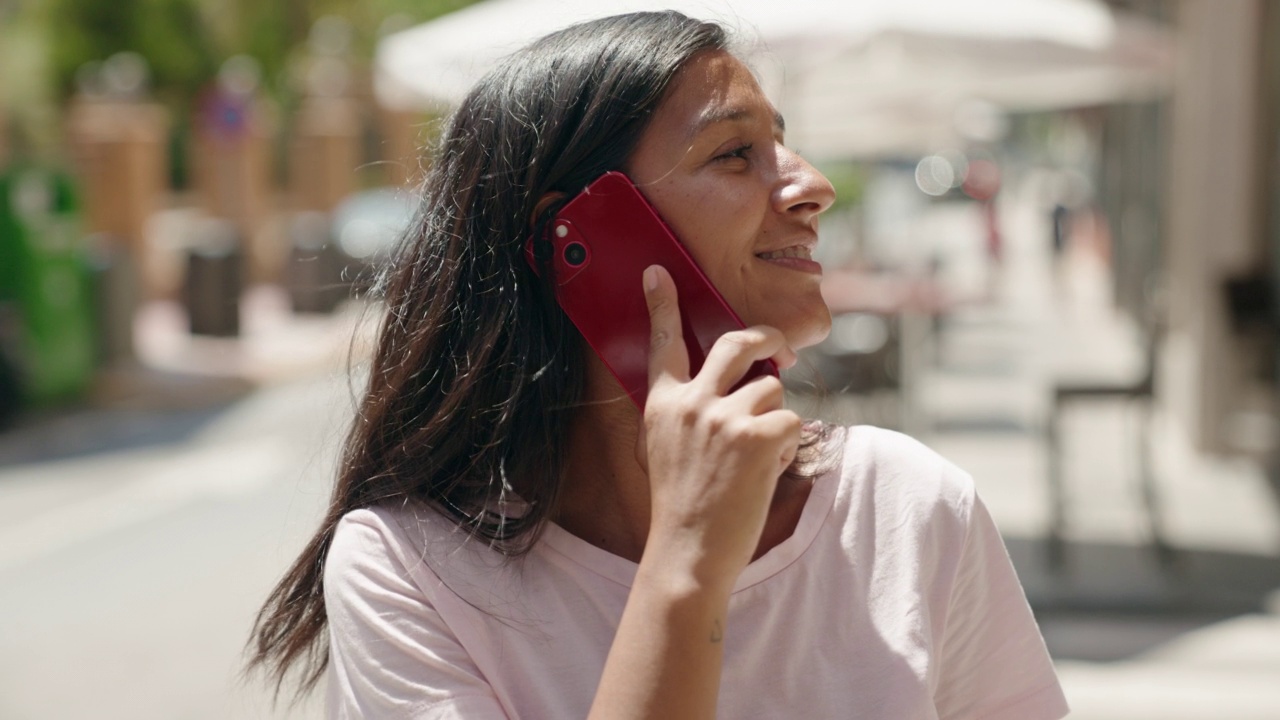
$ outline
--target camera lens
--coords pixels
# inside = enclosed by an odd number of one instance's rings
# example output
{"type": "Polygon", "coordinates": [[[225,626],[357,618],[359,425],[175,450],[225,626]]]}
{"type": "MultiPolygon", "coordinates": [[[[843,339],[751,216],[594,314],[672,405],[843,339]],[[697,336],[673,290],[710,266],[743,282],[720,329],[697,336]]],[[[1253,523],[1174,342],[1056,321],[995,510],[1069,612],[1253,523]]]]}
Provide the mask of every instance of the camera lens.
{"type": "Polygon", "coordinates": [[[585,246],[579,242],[574,242],[567,245],[563,252],[566,263],[574,267],[580,266],[585,262],[587,254],[585,246]]]}

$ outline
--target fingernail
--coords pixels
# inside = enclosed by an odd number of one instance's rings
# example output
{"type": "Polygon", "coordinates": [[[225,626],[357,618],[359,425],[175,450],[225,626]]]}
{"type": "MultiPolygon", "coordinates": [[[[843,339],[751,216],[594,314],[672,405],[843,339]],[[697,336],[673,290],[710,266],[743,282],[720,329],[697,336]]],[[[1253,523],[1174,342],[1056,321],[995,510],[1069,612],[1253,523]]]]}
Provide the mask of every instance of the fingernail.
{"type": "Polygon", "coordinates": [[[644,271],[643,278],[644,286],[646,291],[652,291],[656,289],[658,282],[658,276],[656,266],[650,266],[644,271]]]}

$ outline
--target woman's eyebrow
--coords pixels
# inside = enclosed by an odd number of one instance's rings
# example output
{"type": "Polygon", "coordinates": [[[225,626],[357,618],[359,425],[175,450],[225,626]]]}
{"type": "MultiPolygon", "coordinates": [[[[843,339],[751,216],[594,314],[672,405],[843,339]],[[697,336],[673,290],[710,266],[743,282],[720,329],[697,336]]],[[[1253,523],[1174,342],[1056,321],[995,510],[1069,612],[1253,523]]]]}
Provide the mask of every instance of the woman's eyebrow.
{"type": "MultiPolygon", "coordinates": [[[[692,127],[690,134],[691,139],[707,128],[718,123],[738,121],[755,117],[757,113],[754,109],[748,108],[717,107],[709,108],[702,113],[692,127]]],[[[775,109],[772,120],[776,130],[785,133],[785,120],[781,113],[775,109]]]]}

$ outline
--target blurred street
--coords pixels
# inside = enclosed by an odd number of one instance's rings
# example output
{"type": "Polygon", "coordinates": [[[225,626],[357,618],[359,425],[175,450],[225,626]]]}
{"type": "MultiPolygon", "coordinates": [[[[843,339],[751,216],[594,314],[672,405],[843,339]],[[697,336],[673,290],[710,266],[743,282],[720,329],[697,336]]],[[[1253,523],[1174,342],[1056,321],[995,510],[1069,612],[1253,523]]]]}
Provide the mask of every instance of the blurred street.
{"type": "MultiPolygon", "coordinates": [[[[140,353],[151,369],[117,379],[117,397],[103,408],[38,416],[0,437],[0,712],[5,720],[275,718],[319,716],[317,697],[290,712],[270,707],[270,692],[239,677],[242,649],[253,613],[317,520],[325,502],[354,391],[344,372],[358,308],[331,316],[291,316],[270,291],[258,289],[246,302],[246,332],[238,339],[192,339],[168,318],[166,305],[150,305],[138,321],[140,353]]],[[[913,351],[927,357],[905,390],[915,407],[914,433],[972,473],[1004,533],[1079,720],[1272,719],[1280,716],[1280,514],[1260,467],[1244,461],[1211,461],[1192,452],[1156,418],[1157,474],[1167,541],[1177,551],[1173,565],[1162,567],[1152,549],[1135,482],[1131,420],[1118,402],[1105,401],[1071,410],[1064,421],[1068,525],[1065,566],[1056,572],[1048,563],[1045,540],[1050,519],[1043,428],[1048,383],[1063,364],[1124,374],[1140,355],[1132,332],[1098,298],[1100,270],[1082,259],[1064,270],[1066,293],[1053,277],[1038,215],[1014,197],[1006,211],[1011,246],[995,301],[959,310],[913,351]]],[[[964,231],[966,220],[941,207],[923,225],[964,231]]],[[[823,404],[824,416],[857,416],[857,399],[836,397],[823,404]]]]}
{"type": "Polygon", "coordinates": [[[915,391],[927,419],[921,438],[971,473],[1001,528],[1058,668],[1075,718],[1091,720],[1213,718],[1280,718],[1280,504],[1260,465],[1242,460],[1212,459],[1194,452],[1157,405],[1152,430],[1154,476],[1163,535],[1176,554],[1170,567],[1162,566],[1151,542],[1151,520],[1144,510],[1138,479],[1138,417],[1132,400],[1102,399],[1067,407],[1062,419],[1067,550],[1064,569],[1051,569],[1044,540],[1050,522],[1044,426],[1052,382],[1083,377],[1127,381],[1143,372],[1141,333],[1112,307],[1105,267],[1087,253],[1067,257],[1055,271],[1046,244],[1033,242],[1049,231],[1026,204],[1006,215],[1011,241],[998,305],[957,314],[939,340],[938,366],[925,372],[915,391]]]}
{"type": "MultiPolygon", "coordinates": [[[[784,378],[794,410],[832,422],[880,424],[915,436],[969,472],[1001,529],[1078,720],[1280,720],[1280,173],[1280,4],[1256,0],[805,1],[671,0],[670,5],[726,22],[788,127],[786,144],[827,176],[836,192],[814,257],[826,267],[822,290],[835,316],[832,334],[784,378]]],[[[570,20],[630,9],[631,0],[404,0],[218,4],[201,1],[0,0],[0,720],[279,720],[322,717],[323,688],[295,705],[243,671],[245,643],[257,609],[315,528],[326,506],[379,316],[369,283],[413,221],[420,181],[449,110],[499,57],[570,20]]]]}

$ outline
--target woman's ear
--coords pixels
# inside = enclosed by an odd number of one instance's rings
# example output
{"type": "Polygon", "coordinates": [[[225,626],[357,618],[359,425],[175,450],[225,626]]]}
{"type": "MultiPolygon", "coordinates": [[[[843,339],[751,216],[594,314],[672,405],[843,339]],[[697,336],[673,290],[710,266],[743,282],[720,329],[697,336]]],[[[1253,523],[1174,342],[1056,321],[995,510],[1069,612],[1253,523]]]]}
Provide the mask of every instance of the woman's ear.
{"type": "Polygon", "coordinates": [[[536,205],[529,219],[529,224],[531,229],[536,226],[538,219],[547,208],[553,203],[565,197],[566,193],[558,191],[549,191],[541,196],[536,205]]]}

